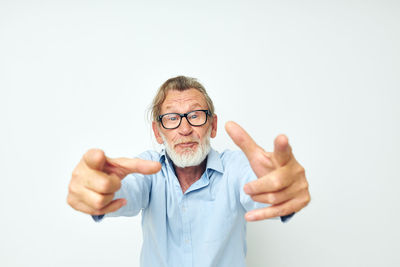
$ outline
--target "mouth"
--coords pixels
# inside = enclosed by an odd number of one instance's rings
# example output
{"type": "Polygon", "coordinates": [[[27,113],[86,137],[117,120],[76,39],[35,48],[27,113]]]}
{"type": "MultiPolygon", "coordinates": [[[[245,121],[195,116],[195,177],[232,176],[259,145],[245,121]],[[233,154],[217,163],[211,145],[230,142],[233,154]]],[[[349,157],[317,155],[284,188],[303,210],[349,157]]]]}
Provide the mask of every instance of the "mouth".
{"type": "Polygon", "coordinates": [[[175,147],[178,148],[186,149],[189,148],[193,148],[199,143],[195,142],[184,142],[182,143],[176,144],[175,147]]]}

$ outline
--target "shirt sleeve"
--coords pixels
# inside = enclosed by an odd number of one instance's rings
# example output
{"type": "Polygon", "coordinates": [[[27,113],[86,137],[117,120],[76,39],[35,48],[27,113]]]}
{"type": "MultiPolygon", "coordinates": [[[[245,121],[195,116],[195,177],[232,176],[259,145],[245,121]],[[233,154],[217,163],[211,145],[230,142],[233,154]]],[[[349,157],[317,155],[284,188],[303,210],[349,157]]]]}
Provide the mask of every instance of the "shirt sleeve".
{"type": "Polygon", "coordinates": [[[92,215],[92,217],[95,222],[99,222],[103,219],[104,215],[105,214],[101,215],[92,215]]]}
{"type": "Polygon", "coordinates": [[[284,216],[282,216],[280,217],[282,222],[285,223],[289,221],[294,215],[295,213],[294,212],[288,215],[284,216]]]}

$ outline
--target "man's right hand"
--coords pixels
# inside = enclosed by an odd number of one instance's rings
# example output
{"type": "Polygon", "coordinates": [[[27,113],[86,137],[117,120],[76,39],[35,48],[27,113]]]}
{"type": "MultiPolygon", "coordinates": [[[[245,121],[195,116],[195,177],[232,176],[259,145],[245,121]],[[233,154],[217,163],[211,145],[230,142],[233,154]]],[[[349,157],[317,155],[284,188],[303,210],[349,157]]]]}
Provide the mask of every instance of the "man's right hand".
{"type": "Polygon", "coordinates": [[[161,170],[161,164],[157,162],[139,159],[119,158],[112,159],[106,157],[103,151],[99,149],[91,149],[85,153],[80,161],[72,173],[67,199],[67,203],[73,208],[79,211],[92,215],[100,215],[116,211],[126,204],[126,199],[114,199],[114,193],[120,189],[121,185],[121,180],[127,175],[131,173],[151,174],[156,173],[161,170]]]}

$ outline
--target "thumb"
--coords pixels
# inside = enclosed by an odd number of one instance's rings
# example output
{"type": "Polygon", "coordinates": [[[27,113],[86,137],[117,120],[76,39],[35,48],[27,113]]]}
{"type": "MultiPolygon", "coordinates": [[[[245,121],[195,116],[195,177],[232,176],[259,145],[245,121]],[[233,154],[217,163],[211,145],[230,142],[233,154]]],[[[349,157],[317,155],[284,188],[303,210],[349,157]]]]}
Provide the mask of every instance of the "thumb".
{"type": "Polygon", "coordinates": [[[228,134],[234,142],[245,154],[253,170],[257,177],[261,177],[270,172],[274,168],[274,164],[271,158],[271,153],[266,152],[264,149],[257,145],[247,132],[237,124],[234,122],[226,122],[225,128],[228,134]]]}
{"type": "Polygon", "coordinates": [[[286,165],[292,157],[292,151],[288,141],[288,137],[282,134],[277,136],[274,142],[274,156],[280,166],[286,165]]]}
{"type": "Polygon", "coordinates": [[[92,169],[102,171],[105,163],[106,161],[106,157],[104,153],[105,152],[100,149],[90,149],[84,154],[83,159],[87,166],[92,169]]]}
{"type": "Polygon", "coordinates": [[[108,158],[104,168],[104,171],[110,174],[113,173],[122,179],[127,175],[131,173],[152,174],[156,173],[161,170],[161,164],[155,161],[145,160],[137,158],[116,158],[114,159],[108,158]]]}

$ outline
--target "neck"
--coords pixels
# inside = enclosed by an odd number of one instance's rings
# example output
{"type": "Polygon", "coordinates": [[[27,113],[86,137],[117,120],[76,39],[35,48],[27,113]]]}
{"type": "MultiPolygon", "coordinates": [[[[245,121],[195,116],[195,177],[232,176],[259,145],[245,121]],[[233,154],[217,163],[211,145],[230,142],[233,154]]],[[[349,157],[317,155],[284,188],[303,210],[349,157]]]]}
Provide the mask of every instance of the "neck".
{"type": "Polygon", "coordinates": [[[174,169],[183,192],[183,193],[195,182],[200,179],[206,168],[207,158],[200,164],[201,165],[195,166],[182,168],[178,167],[174,164],[174,169]]]}

